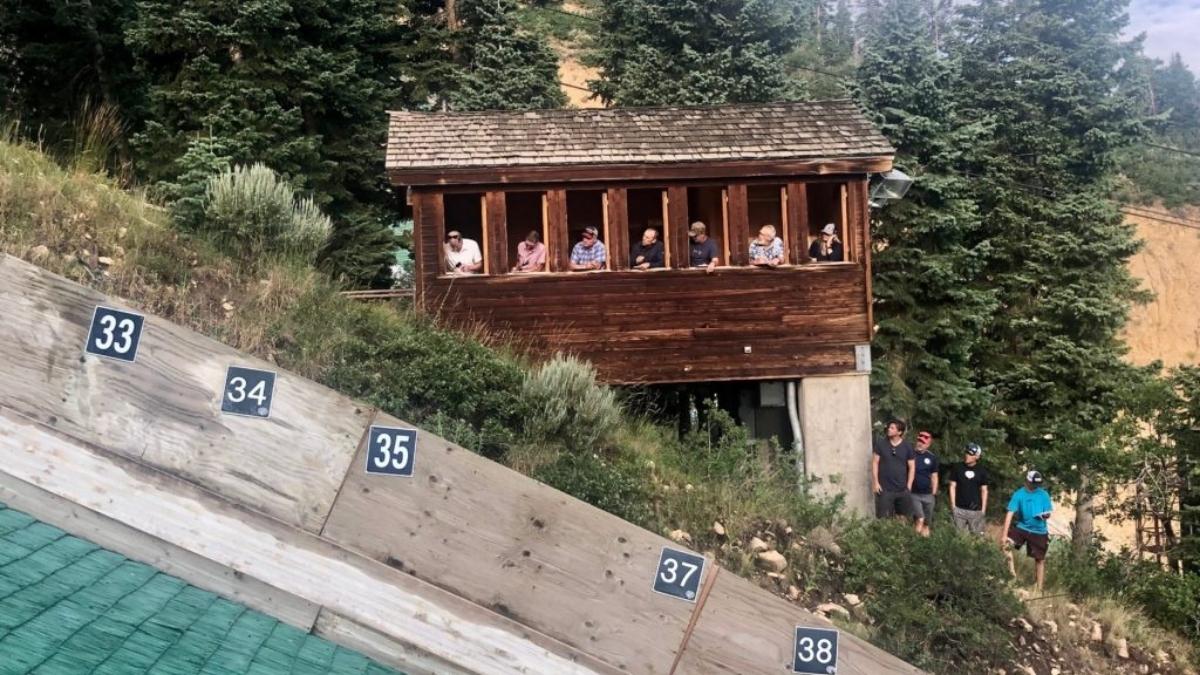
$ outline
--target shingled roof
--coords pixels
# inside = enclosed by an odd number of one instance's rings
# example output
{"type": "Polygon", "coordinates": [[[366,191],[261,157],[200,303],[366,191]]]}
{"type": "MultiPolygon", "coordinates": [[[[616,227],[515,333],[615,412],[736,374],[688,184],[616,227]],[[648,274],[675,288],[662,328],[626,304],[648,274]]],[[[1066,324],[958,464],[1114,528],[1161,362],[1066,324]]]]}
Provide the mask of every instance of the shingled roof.
{"type": "Polygon", "coordinates": [[[816,160],[892,156],[894,149],[850,100],[732,105],[711,107],[684,107],[546,110],[523,112],[457,112],[453,113],[391,112],[385,165],[394,175],[406,172],[511,167],[563,167],[584,165],[651,164],[771,160],[816,160]]]}

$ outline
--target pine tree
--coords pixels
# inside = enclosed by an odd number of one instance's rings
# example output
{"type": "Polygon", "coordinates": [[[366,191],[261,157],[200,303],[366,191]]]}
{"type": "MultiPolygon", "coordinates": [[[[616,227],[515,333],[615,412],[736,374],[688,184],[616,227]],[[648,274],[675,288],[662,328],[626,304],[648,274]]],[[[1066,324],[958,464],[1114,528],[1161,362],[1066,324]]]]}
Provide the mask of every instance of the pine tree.
{"type": "Polygon", "coordinates": [[[661,105],[696,105],[777,100],[797,97],[803,93],[799,83],[789,77],[784,57],[799,44],[802,22],[798,4],[780,0],[613,0],[603,3],[595,48],[589,61],[600,69],[601,78],[588,84],[603,102],[620,106],[661,105]]]}
{"type": "Polygon", "coordinates": [[[151,182],[176,181],[181,169],[179,161],[196,137],[211,137],[232,164],[264,163],[313,196],[341,227],[360,210],[388,199],[383,180],[381,144],[394,81],[403,74],[391,60],[401,29],[395,19],[396,3],[388,0],[264,0],[252,3],[228,3],[206,0],[181,4],[167,0],[139,0],[137,18],[128,32],[128,42],[148,83],[148,107],[144,127],[132,138],[142,176],[151,182]]]}
{"type": "Polygon", "coordinates": [[[450,107],[461,110],[513,109],[561,108],[567,100],[558,83],[558,68],[557,57],[544,37],[531,34],[518,26],[516,14],[518,8],[516,0],[459,0],[457,10],[459,23],[454,36],[460,61],[465,65],[462,79],[455,92],[450,95],[450,107]]]}
{"type": "Polygon", "coordinates": [[[1115,152],[1140,139],[1144,131],[1139,99],[1142,87],[1129,67],[1139,45],[1121,42],[1127,0],[984,0],[965,8],[957,49],[962,56],[964,119],[986,120],[990,131],[970,158],[973,185],[982,218],[981,238],[991,243],[984,277],[998,292],[1000,307],[989,324],[976,359],[983,384],[994,390],[996,415],[989,421],[1003,430],[1015,458],[1047,472],[1058,486],[1079,491],[1076,543],[1087,541],[1091,499],[1120,455],[1118,446],[1106,440],[1120,404],[1118,393],[1130,378],[1120,334],[1132,302],[1142,298],[1125,265],[1139,245],[1111,197],[1115,152]]]}
{"type": "Polygon", "coordinates": [[[955,63],[939,54],[933,42],[930,19],[922,0],[888,0],[875,17],[875,31],[865,38],[863,62],[858,71],[858,98],[897,148],[896,166],[916,181],[904,200],[873,214],[875,318],[878,328],[874,341],[873,397],[879,418],[898,416],[938,434],[947,449],[968,441],[985,442],[979,431],[991,396],[975,380],[971,364],[981,335],[995,308],[993,293],[978,280],[987,244],[979,238],[980,216],[974,205],[968,179],[961,174],[964,157],[978,141],[983,129],[960,116],[955,100],[959,84],[955,63]]]}

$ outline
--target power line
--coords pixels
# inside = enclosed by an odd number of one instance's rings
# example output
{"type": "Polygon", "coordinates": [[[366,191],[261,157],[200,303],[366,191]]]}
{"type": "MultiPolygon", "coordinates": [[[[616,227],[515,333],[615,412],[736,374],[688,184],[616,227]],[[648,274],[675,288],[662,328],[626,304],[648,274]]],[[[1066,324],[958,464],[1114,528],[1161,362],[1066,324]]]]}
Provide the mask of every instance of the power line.
{"type": "Polygon", "coordinates": [[[590,93],[594,93],[589,88],[577,85],[572,84],[559,80],[558,83],[562,86],[590,93]]]}
{"type": "Polygon", "coordinates": [[[1200,152],[1186,150],[1178,148],[1153,143],[1145,142],[1145,146],[1169,151],[1181,154],[1192,156],[1200,157],[1200,152]]]}

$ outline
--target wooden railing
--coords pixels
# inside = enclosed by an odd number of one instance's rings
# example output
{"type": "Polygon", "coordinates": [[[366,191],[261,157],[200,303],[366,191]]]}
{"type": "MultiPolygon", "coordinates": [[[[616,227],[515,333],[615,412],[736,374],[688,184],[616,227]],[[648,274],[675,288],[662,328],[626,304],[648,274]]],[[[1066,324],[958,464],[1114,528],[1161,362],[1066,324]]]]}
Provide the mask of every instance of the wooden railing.
{"type": "MultiPolygon", "coordinates": [[[[679,546],[397,419],[149,314],[138,328],[99,323],[98,307],[125,308],[123,303],[9,257],[0,256],[0,379],[0,497],[42,519],[107,542],[126,555],[170,569],[180,576],[413,673],[762,673],[788,670],[796,657],[796,626],[831,627],[827,622],[708,561],[690,601],[652,591],[663,550],[679,546]],[[403,455],[411,476],[379,474],[378,427],[410,429],[417,440],[403,455]],[[231,379],[230,366],[274,372],[272,388],[260,390],[231,379]],[[114,344],[114,326],[127,351],[113,359],[84,354],[84,344],[114,344]],[[222,412],[235,395],[261,399],[248,416],[222,412]]],[[[867,675],[917,672],[901,661],[844,632],[837,673],[867,675]]]]}

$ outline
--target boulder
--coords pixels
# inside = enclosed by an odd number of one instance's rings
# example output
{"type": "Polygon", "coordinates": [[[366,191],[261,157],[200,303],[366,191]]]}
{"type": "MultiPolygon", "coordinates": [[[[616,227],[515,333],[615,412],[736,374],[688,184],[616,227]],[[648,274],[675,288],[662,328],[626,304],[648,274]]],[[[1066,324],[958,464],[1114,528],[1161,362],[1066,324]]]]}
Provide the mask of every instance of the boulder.
{"type": "Polygon", "coordinates": [[[726,534],[726,531],[722,523],[715,521],[712,527],[712,532],[718,536],[723,538],[726,534]]]}
{"type": "Polygon", "coordinates": [[[816,610],[823,615],[831,617],[835,615],[847,620],[850,618],[850,612],[844,607],[835,603],[828,602],[818,605],[816,610]]]}
{"type": "Polygon", "coordinates": [[[763,540],[758,537],[753,537],[748,544],[748,550],[752,553],[758,553],[766,551],[770,548],[763,540]]]}
{"type": "Polygon", "coordinates": [[[680,529],[677,529],[670,532],[668,536],[673,542],[679,543],[692,544],[692,539],[690,534],[680,529]]]}
{"type": "Polygon", "coordinates": [[[770,572],[782,572],[787,568],[788,564],[786,559],[782,554],[777,551],[762,551],[757,554],[756,561],[759,567],[770,572]]]}

